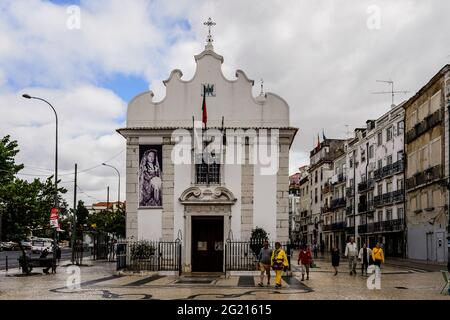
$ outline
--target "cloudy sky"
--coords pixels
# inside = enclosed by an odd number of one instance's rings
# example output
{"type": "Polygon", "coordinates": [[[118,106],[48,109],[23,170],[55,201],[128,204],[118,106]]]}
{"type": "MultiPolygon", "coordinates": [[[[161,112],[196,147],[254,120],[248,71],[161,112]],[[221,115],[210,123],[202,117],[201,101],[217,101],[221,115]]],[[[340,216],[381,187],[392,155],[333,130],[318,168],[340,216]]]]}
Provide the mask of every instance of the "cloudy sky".
{"type": "MultiPolygon", "coordinates": [[[[133,96],[150,88],[158,99],[164,97],[165,89],[161,81],[167,78],[173,68],[182,69],[185,79],[192,78],[195,68],[194,55],[203,51],[206,32],[203,22],[210,16],[218,23],[213,30],[215,51],[224,56],[224,74],[232,80],[236,69],[242,69],[257,85],[263,77],[266,90],[281,95],[290,103],[292,125],[300,128],[291,152],[291,174],[299,165],[308,164],[308,152],[323,127],[328,138],[345,138],[348,130],[364,125],[367,119],[378,117],[390,108],[390,95],[374,95],[370,92],[390,90],[388,86],[375,80],[395,80],[396,90],[406,90],[410,93],[396,95],[397,104],[411,96],[450,60],[450,2],[445,0],[415,1],[404,0],[394,1],[361,0],[347,1],[288,0],[272,1],[217,1],[73,0],[0,0],[0,136],[10,135],[21,144],[18,160],[26,165],[20,177],[31,179],[37,177],[44,178],[52,173],[54,165],[54,116],[50,108],[38,100],[26,100],[20,97],[24,92],[50,100],[58,112],[60,124],[60,172],[63,185],[68,189],[68,202],[72,205],[74,162],[79,165],[79,197],[89,204],[106,198],[106,185],[111,186],[111,201],[117,198],[117,175],[112,169],[101,166],[103,161],[118,167],[125,179],[125,140],[114,130],[124,126],[127,104],[133,96]]],[[[122,200],[125,194],[125,183],[122,183],[122,200]]],[[[256,84],[253,94],[258,95],[259,88],[256,84]]]]}

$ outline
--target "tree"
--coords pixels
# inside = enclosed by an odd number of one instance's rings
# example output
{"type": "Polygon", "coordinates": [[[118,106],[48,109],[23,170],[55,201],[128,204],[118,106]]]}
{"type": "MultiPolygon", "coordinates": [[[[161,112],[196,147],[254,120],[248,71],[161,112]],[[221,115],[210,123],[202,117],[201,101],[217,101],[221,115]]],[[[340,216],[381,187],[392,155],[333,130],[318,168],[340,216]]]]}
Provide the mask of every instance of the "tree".
{"type": "MultiPolygon", "coordinates": [[[[32,231],[41,236],[47,236],[53,233],[49,221],[50,210],[54,205],[54,199],[55,187],[52,176],[43,182],[39,179],[35,179],[31,182],[17,178],[15,175],[23,168],[23,165],[16,165],[14,158],[19,151],[17,148],[17,141],[9,141],[9,135],[0,141],[0,161],[2,174],[0,176],[2,183],[0,183],[0,204],[2,215],[2,237],[18,243],[21,250],[23,258],[26,264],[26,255],[22,243],[32,231]]],[[[67,203],[63,200],[61,195],[68,191],[60,187],[58,190],[58,201],[60,209],[60,213],[64,215],[67,211],[67,203]]]]}
{"type": "Polygon", "coordinates": [[[266,231],[262,228],[256,227],[257,228],[253,229],[251,234],[250,241],[250,247],[255,255],[258,255],[260,251],[263,246],[263,241],[268,240],[268,236],[266,231]]]}
{"type": "Polygon", "coordinates": [[[125,225],[126,221],[125,216],[125,211],[123,207],[121,207],[116,210],[112,212],[110,211],[103,210],[96,212],[89,216],[88,224],[92,230],[101,231],[114,234],[117,237],[125,237],[125,225]]]}

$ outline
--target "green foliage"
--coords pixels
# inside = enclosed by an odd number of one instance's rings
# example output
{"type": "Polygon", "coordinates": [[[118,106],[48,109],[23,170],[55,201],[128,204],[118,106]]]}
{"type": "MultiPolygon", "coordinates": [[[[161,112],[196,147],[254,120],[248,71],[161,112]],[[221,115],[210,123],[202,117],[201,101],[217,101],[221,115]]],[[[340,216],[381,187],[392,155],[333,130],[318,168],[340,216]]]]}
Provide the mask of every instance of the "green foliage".
{"type": "MultiPolygon", "coordinates": [[[[32,231],[34,235],[41,236],[52,236],[52,229],[49,223],[50,210],[54,205],[55,187],[52,176],[44,181],[37,179],[30,181],[20,179],[15,176],[23,167],[23,165],[16,165],[14,158],[19,152],[16,141],[10,141],[9,135],[0,140],[0,211],[2,218],[2,239],[10,241],[19,242],[27,238],[32,231]]],[[[63,188],[58,188],[58,200],[61,215],[65,215],[67,211],[67,204],[60,196],[68,191],[63,188]]]]}
{"type": "Polygon", "coordinates": [[[156,249],[154,245],[151,242],[143,240],[135,243],[131,245],[131,251],[130,249],[131,258],[134,259],[148,259],[155,254],[156,249]]]}
{"type": "Polygon", "coordinates": [[[268,235],[266,231],[262,228],[255,227],[257,228],[253,229],[251,234],[250,241],[250,247],[254,254],[258,255],[262,247],[265,240],[268,240],[268,235]]]}
{"type": "Polygon", "coordinates": [[[121,207],[113,212],[104,210],[91,214],[88,219],[87,223],[91,231],[92,230],[102,231],[114,234],[117,237],[125,237],[125,231],[126,217],[124,208],[121,207]]]}

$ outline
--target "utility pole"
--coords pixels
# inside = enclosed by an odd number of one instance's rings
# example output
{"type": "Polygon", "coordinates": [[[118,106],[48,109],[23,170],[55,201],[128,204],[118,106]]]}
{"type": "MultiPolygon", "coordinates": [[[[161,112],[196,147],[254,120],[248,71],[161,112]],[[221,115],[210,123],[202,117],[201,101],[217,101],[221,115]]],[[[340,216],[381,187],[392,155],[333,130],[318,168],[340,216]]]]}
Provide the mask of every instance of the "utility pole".
{"type": "Polygon", "coordinates": [[[107,188],[107,202],[106,211],[108,214],[109,210],[109,185],[107,188]]]}
{"type": "Polygon", "coordinates": [[[75,164],[75,170],[74,189],[74,201],[73,210],[72,229],[72,237],[71,241],[72,257],[72,264],[75,264],[75,260],[76,234],[76,224],[77,204],[77,164],[75,164]]]}

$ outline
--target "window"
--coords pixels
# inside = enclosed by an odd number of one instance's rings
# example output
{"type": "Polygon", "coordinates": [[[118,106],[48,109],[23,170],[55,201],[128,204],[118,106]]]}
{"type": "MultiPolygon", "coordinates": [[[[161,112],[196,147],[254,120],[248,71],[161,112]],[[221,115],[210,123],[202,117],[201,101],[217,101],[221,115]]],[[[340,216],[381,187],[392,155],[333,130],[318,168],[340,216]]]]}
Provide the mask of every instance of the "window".
{"type": "Polygon", "coordinates": [[[320,181],[324,180],[323,179],[323,168],[321,168],[320,175],[320,181]]]}
{"type": "Polygon", "coordinates": [[[374,147],[372,144],[369,148],[369,152],[368,156],[370,160],[371,159],[374,157],[374,147]]]}
{"type": "Polygon", "coordinates": [[[404,155],[403,150],[402,151],[398,151],[397,154],[397,161],[403,160],[404,159],[404,155]]]}
{"type": "Polygon", "coordinates": [[[379,222],[383,221],[383,211],[378,211],[378,217],[377,215],[378,221],[379,222]]]}
{"type": "Polygon", "coordinates": [[[392,220],[392,209],[387,209],[386,212],[386,221],[388,221],[392,220]]]}
{"type": "Polygon", "coordinates": [[[386,129],[386,141],[388,141],[392,140],[393,132],[393,128],[392,126],[386,129]]]}
{"type": "Polygon", "coordinates": [[[397,178],[397,190],[402,190],[404,187],[404,183],[403,179],[399,178],[398,180],[397,178]]]}
{"type": "Polygon", "coordinates": [[[315,203],[319,202],[318,201],[318,190],[319,189],[315,188],[315,203]]]}
{"type": "Polygon", "coordinates": [[[434,113],[436,111],[440,109],[441,105],[441,90],[438,91],[438,92],[431,97],[430,106],[430,113],[434,113]]]}
{"type": "Polygon", "coordinates": [[[353,187],[354,185],[354,179],[352,179],[354,178],[350,179],[350,187],[353,187]]]}
{"type": "Polygon", "coordinates": [[[382,168],[382,159],[379,159],[377,163],[377,168],[380,169],[382,168]]]}
{"type": "Polygon", "coordinates": [[[220,163],[218,163],[212,154],[213,160],[208,163],[203,159],[201,154],[197,155],[202,159],[198,159],[198,163],[195,164],[196,172],[196,184],[220,184],[220,163]]]}
{"type": "Polygon", "coordinates": [[[382,184],[383,183],[379,183],[377,187],[377,195],[382,195],[382,189],[383,191],[382,184]]]}
{"type": "Polygon", "coordinates": [[[392,181],[388,181],[386,184],[386,191],[387,193],[392,192],[392,181]]]}
{"type": "Polygon", "coordinates": [[[404,211],[403,207],[398,207],[397,210],[397,219],[404,219],[404,211]]]}
{"type": "Polygon", "coordinates": [[[379,132],[377,136],[377,142],[378,146],[381,146],[382,144],[382,132],[379,132]]]}
{"type": "Polygon", "coordinates": [[[316,169],[315,174],[315,183],[319,182],[318,181],[318,174],[316,169]]]}
{"type": "Polygon", "coordinates": [[[390,156],[387,156],[387,165],[391,165],[392,163],[392,155],[388,155],[390,156]]]}
{"type": "Polygon", "coordinates": [[[440,137],[431,142],[430,147],[431,156],[430,157],[430,166],[435,166],[441,164],[442,161],[441,156],[441,139],[440,137]]]}
{"type": "Polygon", "coordinates": [[[397,135],[400,135],[404,133],[404,121],[401,121],[397,123],[397,135]]]}
{"type": "Polygon", "coordinates": [[[352,168],[353,166],[353,159],[351,158],[349,162],[349,167],[352,168]]]}

